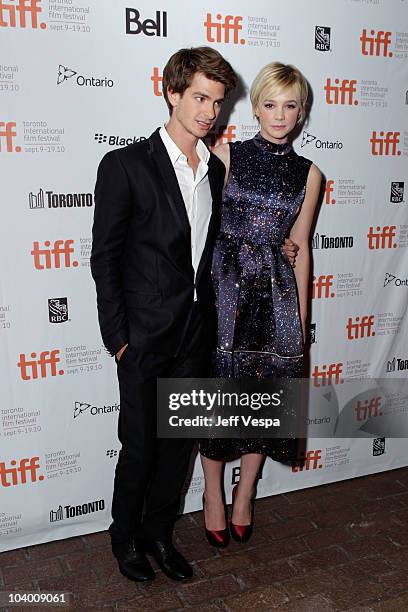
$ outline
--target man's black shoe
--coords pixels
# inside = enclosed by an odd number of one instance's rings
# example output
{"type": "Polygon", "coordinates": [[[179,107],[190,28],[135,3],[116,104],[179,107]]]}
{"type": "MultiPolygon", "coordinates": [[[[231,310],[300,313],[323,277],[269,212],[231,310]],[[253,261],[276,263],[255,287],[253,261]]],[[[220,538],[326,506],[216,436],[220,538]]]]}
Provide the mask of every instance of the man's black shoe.
{"type": "Polygon", "coordinates": [[[155,573],[142,547],[136,547],[135,542],[131,541],[132,542],[116,542],[112,542],[112,551],[118,562],[119,569],[122,574],[129,579],[138,582],[142,582],[154,579],[155,577],[155,573]]]}
{"type": "Polygon", "coordinates": [[[146,543],[146,551],[153,556],[164,573],[170,578],[174,580],[181,580],[193,577],[193,569],[187,561],[177,550],[170,540],[157,540],[146,543]]]}

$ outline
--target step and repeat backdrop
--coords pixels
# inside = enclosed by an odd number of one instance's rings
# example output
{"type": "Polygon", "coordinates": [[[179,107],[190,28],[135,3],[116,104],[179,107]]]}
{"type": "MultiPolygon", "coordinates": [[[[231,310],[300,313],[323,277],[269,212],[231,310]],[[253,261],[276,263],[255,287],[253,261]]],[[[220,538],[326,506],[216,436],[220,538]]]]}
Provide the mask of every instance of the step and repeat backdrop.
{"type": "MultiPolygon", "coordinates": [[[[403,381],[408,369],[407,330],[408,276],[408,121],[408,2],[403,0],[314,0],[282,3],[275,0],[224,0],[196,3],[183,0],[0,0],[0,162],[1,166],[0,283],[0,551],[104,529],[109,525],[113,475],[119,447],[116,435],[119,400],[115,364],[102,345],[98,327],[94,287],[89,268],[96,168],[105,152],[144,139],[168,117],[162,91],[162,70],[171,53],[184,46],[210,45],[219,50],[238,71],[247,89],[260,68],[273,59],[297,65],[307,77],[313,94],[310,116],[293,144],[298,153],[315,161],[324,175],[321,211],[313,235],[313,284],[310,365],[311,384],[316,388],[327,386],[319,401],[310,405],[308,421],[314,435],[308,440],[302,465],[287,466],[267,460],[258,489],[260,497],[402,466],[408,464],[403,429],[375,423],[386,410],[398,421],[408,408],[401,391],[395,392],[393,381],[403,381]],[[358,398],[343,393],[345,379],[360,380],[365,393],[358,398]],[[342,428],[347,408],[347,428],[342,428]]],[[[246,94],[210,135],[209,145],[250,138],[258,131],[246,94]]],[[[199,510],[204,479],[197,460],[186,496],[185,511],[199,510]]],[[[226,467],[226,493],[240,476],[237,462],[226,467]]]]}

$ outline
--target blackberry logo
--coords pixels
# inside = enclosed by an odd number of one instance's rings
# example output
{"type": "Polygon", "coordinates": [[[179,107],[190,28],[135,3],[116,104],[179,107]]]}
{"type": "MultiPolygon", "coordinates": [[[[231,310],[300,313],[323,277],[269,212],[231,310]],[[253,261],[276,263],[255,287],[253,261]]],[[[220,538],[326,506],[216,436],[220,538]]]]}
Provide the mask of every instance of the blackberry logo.
{"type": "Polygon", "coordinates": [[[315,26],[315,49],[321,51],[330,51],[331,28],[324,26],[315,26]]]}
{"type": "Polygon", "coordinates": [[[385,453],[385,437],[381,438],[375,438],[373,441],[373,456],[377,456],[381,455],[385,453]]]}
{"type": "Polygon", "coordinates": [[[68,306],[67,297],[61,298],[54,298],[48,299],[49,323],[62,323],[68,321],[68,306]]]}
{"type": "Polygon", "coordinates": [[[118,451],[113,449],[106,451],[106,455],[110,458],[116,457],[118,455],[118,451]]]}
{"type": "Polygon", "coordinates": [[[59,85],[77,74],[77,72],[73,70],[62,65],[59,65],[58,72],[57,81],[57,85],[59,85]]]}
{"type": "Polygon", "coordinates": [[[391,185],[390,202],[393,203],[399,203],[403,202],[404,198],[404,182],[396,181],[398,182],[392,182],[391,185]]]}
{"type": "Polygon", "coordinates": [[[316,342],[316,325],[315,323],[311,323],[310,325],[309,336],[309,340],[310,344],[312,344],[316,342]]]}
{"type": "Polygon", "coordinates": [[[99,144],[103,143],[107,143],[112,146],[126,146],[137,142],[141,142],[147,138],[143,136],[139,137],[133,136],[135,137],[124,137],[113,135],[106,135],[102,133],[94,133],[94,140],[99,144]]]}

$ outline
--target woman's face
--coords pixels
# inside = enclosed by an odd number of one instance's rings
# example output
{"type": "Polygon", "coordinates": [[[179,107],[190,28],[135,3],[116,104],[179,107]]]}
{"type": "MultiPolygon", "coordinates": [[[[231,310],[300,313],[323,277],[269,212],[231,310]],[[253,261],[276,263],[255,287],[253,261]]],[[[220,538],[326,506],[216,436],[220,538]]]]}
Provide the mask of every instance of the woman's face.
{"type": "Polygon", "coordinates": [[[300,112],[300,102],[298,96],[298,92],[296,86],[292,86],[276,92],[271,98],[266,99],[254,109],[259,121],[261,135],[268,140],[277,144],[282,144],[287,142],[287,138],[289,134],[295,126],[300,112]]]}

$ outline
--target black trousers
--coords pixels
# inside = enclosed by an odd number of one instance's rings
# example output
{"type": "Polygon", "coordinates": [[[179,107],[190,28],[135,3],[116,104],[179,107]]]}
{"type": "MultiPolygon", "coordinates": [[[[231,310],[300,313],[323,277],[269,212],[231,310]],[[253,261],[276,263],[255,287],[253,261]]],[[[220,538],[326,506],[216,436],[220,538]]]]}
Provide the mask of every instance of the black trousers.
{"type": "Polygon", "coordinates": [[[141,354],[129,345],[117,365],[120,394],[120,410],[118,434],[122,446],[115,472],[112,512],[113,521],[109,530],[113,541],[118,542],[135,538],[139,540],[156,540],[171,537],[173,528],[181,502],[181,491],[187,475],[194,439],[157,439],[156,378],[183,378],[208,376],[211,346],[204,333],[203,319],[198,306],[195,302],[184,345],[176,358],[153,353],[141,354]]]}

